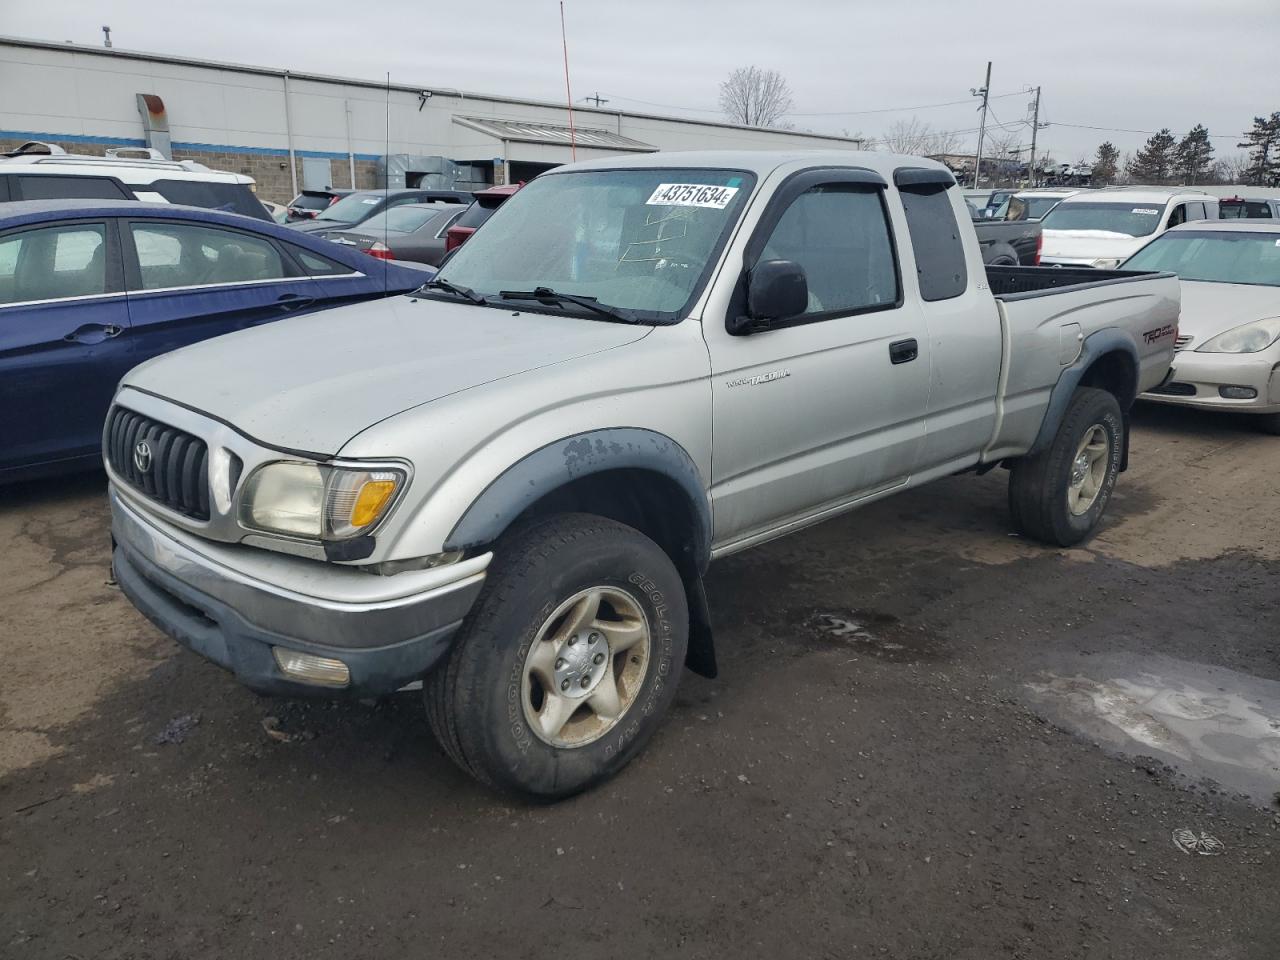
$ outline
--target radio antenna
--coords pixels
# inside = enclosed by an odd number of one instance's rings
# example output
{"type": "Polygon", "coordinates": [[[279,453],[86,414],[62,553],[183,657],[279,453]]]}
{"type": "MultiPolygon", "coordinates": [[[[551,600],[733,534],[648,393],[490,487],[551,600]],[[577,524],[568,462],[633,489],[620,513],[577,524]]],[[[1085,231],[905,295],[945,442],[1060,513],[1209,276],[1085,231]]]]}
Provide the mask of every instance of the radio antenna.
{"type": "MultiPolygon", "coordinates": [[[[389,197],[390,155],[391,82],[389,70],[386,75],[385,135],[384,172],[384,207],[382,214],[384,231],[383,246],[389,251],[389,234],[388,223],[389,197]]],[[[389,293],[389,262],[383,261],[384,279],[384,299],[389,293]]]]}
{"type": "Polygon", "coordinates": [[[559,6],[562,31],[562,44],[564,55],[564,63],[571,150],[571,159],[576,162],[576,139],[573,110],[573,101],[570,86],[569,63],[567,49],[567,38],[565,28],[564,1],[560,0],[559,6]]]}

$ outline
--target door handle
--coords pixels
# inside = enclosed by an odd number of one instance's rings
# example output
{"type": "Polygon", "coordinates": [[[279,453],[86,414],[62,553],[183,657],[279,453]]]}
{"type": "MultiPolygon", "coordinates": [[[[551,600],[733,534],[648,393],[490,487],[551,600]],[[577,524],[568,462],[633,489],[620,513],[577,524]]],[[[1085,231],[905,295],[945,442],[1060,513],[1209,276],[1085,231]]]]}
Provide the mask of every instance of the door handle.
{"type": "Polygon", "coordinates": [[[123,328],[113,324],[100,324],[92,323],[83,325],[63,337],[64,341],[73,343],[94,344],[116,337],[123,332],[123,328]]]}
{"type": "Polygon", "coordinates": [[[889,353],[891,364],[897,364],[905,363],[915,360],[918,355],[918,344],[916,339],[912,338],[889,343],[889,353]]]}
{"type": "Polygon", "coordinates": [[[303,307],[310,306],[316,302],[316,298],[298,294],[283,294],[277,299],[276,304],[278,308],[285,311],[289,311],[303,307]]]}

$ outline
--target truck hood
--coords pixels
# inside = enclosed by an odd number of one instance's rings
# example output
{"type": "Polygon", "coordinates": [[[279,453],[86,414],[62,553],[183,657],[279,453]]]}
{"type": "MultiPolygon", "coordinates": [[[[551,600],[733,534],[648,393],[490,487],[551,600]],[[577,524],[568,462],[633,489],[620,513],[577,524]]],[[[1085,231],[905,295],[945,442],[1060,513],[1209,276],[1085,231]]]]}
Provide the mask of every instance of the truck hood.
{"type": "Polygon", "coordinates": [[[1043,229],[1042,257],[1087,260],[1108,258],[1123,259],[1131,255],[1148,242],[1152,237],[1131,237],[1126,234],[1097,230],[1065,230],[1043,229]]]}
{"type": "Polygon", "coordinates": [[[380,421],[415,406],[491,382],[618,347],[644,337],[652,328],[597,321],[576,316],[536,313],[398,296],[283,320],[209,340],[148,361],[128,373],[121,385],[141,389],[223,420],[255,440],[272,446],[329,456],[336,454],[351,437],[380,421]]]}
{"type": "Polygon", "coordinates": [[[1280,316],[1280,287],[1182,280],[1181,313],[1179,324],[1179,335],[1193,337],[1187,348],[1194,349],[1213,337],[1235,327],[1257,320],[1280,316]]]}

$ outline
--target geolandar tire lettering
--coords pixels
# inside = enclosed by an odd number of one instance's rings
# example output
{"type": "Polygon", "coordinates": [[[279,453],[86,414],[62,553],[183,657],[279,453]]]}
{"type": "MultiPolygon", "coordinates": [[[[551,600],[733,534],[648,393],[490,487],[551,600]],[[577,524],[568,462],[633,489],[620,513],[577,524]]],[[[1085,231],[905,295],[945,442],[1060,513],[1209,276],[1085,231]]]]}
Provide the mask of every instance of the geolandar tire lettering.
{"type": "Polygon", "coordinates": [[[673,698],[688,639],[688,609],[682,581],[667,553],[637,530],[594,515],[570,514],[539,520],[505,537],[496,547],[485,586],[448,657],[425,682],[425,695],[431,727],[448,755],[464,770],[497,789],[553,800],[573,794],[617,773],[640,749],[656,729],[673,698]]]}
{"type": "Polygon", "coordinates": [[[1124,431],[1123,414],[1116,396],[1099,388],[1083,387],[1076,390],[1052,442],[1046,450],[1016,462],[1009,478],[1009,507],[1014,524],[1021,533],[1051,545],[1070,547],[1082,542],[1094,532],[1108,504],[1119,473],[1123,453],[1124,431]]]}

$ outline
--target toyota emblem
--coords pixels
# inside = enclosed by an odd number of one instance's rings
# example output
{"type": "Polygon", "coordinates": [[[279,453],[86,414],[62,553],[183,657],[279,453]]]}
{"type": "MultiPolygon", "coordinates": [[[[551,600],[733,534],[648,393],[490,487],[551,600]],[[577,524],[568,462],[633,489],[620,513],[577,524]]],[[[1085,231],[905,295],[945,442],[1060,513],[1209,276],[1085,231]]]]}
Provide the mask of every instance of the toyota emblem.
{"type": "Polygon", "coordinates": [[[150,469],[152,458],[152,452],[147,440],[142,440],[135,445],[133,453],[133,460],[135,465],[139,472],[145,473],[150,469]]]}

